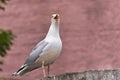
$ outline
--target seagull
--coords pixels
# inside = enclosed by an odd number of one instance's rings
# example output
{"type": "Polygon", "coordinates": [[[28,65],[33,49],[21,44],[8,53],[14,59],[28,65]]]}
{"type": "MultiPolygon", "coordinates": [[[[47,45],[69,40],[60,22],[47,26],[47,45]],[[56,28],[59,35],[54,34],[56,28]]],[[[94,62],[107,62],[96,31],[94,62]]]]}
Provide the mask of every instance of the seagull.
{"type": "Polygon", "coordinates": [[[49,67],[48,68],[47,70],[48,74],[49,77],[50,68],[50,65],[54,63],[54,62],[59,56],[61,52],[62,48],[62,42],[60,37],[59,32],[60,19],[59,14],[52,14],[51,23],[49,30],[45,38],[36,45],[32,50],[30,54],[23,65],[22,65],[18,71],[13,73],[12,76],[16,76],[20,75],[21,76],[25,74],[26,73],[38,68],[42,67],[42,72],[43,70],[44,77],[46,77],[45,66],[49,67]]]}

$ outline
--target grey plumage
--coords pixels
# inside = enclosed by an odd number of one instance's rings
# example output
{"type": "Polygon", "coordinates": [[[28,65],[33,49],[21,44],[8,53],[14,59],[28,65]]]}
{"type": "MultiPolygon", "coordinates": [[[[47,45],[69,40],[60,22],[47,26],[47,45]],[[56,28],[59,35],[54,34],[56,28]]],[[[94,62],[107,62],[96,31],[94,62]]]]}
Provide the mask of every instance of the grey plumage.
{"type": "Polygon", "coordinates": [[[62,49],[62,42],[59,35],[59,25],[60,21],[59,16],[58,14],[53,14],[51,20],[52,21],[47,35],[46,35],[45,39],[44,39],[35,46],[32,50],[32,51],[28,57],[25,62],[20,68],[18,71],[12,74],[13,76],[22,75],[33,70],[38,68],[42,66],[48,66],[54,62],[58,57],[59,56],[62,49]]]}
{"type": "Polygon", "coordinates": [[[11,75],[13,76],[17,76],[17,73],[20,73],[20,74],[18,75],[22,75],[26,73],[25,72],[28,72],[41,66],[35,66],[31,68],[32,67],[28,67],[26,66],[34,65],[34,63],[38,58],[43,51],[43,49],[47,46],[48,42],[46,42],[43,40],[37,44],[33,49],[29,56],[22,67],[16,72],[11,75]],[[21,72],[22,69],[24,71],[21,73],[19,72],[21,72]],[[28,69],[27,70],[27,68],[28,68],[28,69]],[[25,71],[25,69],[26,69],[26,70],[25,71]]]}
{"type": "Polygon", "coordinates": [[[24,65],[28,65],[32,63],[37,59],[38,59],[38,58],[42,52],[45,47],[47,46],[48,42],[45,42],[44,40],[42,41],[35,46],[27,59],[24,64],[24,65]],[[38,51],[38,49],[39,49],[39,50],[38,51]]]}

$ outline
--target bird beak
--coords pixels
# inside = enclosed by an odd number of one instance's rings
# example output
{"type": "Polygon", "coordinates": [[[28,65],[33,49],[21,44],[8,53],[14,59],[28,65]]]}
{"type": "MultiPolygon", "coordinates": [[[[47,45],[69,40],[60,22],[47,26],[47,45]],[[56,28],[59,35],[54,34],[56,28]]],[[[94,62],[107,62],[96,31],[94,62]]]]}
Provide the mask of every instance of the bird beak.
{"type": "Polygon", "coordinates": [[[58,20],[59,16],[57,15],[53,18],[56,20],[58,20]]]}

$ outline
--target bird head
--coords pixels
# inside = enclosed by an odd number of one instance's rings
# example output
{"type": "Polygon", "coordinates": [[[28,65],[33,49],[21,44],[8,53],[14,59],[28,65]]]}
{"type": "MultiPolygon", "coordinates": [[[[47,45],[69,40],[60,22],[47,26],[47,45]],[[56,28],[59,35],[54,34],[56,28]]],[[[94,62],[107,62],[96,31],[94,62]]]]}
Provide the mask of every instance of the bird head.
{"type": "Polygon", "coordinates": [[[53,14],[52,17],[53,22],[54,21],[58,21],[60,18],[59,19],[59,14],[53,14]]]}

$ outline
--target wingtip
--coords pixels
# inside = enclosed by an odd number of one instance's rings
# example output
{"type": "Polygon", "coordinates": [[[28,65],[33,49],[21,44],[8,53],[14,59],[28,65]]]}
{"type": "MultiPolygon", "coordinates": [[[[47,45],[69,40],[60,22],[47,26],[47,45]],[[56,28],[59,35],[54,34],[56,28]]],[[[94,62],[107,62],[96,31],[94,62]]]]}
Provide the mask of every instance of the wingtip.
{"type": "Polygon", "coordinates": [[[15,71],[11,76],[17,76],[18,75],[15,71]]]}

